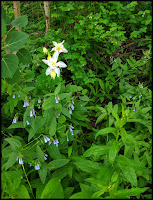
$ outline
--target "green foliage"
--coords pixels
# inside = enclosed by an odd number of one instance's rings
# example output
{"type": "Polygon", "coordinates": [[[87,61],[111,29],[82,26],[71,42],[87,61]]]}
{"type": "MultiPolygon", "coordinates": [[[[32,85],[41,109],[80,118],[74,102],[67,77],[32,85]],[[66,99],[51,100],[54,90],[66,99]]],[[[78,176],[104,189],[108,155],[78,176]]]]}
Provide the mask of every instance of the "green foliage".
{"type": "Polygon", "coordinates": [[[151,12],[152,2],[146,1],[110,1],[106,2],[82,1],[54,1],[50,2],[51,24],[49,31],[45,35],[45,18],[43,1],[31,2],[20,1],[21,16],[15,19],[12,1],[4,1],[1,12],[2,69],[1,86],[2,106],[2,155],[1,164],[2,168],[1,199],[141,199],[150,199],[152,195],[151,185],[152,181],[152,139],[151,135],[152,105],[152,81],[151,54],[152,50],[151,41],[152,22],[151,12]],[[68,67],[60,69],[60,77],[52,78],[46,75],[47,66],[41,59],[47,59],[48,55],[42,52],[45,46],[52,57],[53,40],[59,43],[65,40],[63,44],[69,53],[60,53],[58,60],[65,63],[68,67]],[[16,31],[14,27],[22,27],[22,32],[16,31]]]}

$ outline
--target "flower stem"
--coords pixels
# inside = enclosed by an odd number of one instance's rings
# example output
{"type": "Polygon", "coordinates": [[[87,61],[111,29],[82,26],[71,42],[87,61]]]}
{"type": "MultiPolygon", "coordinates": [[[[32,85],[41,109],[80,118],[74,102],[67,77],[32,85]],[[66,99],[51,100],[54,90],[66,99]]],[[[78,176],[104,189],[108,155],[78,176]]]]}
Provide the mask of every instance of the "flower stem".
{"type": "Polygon", "coordinates": [[[32,193],[34,200],[35,198],[35,197],[33,193],[32,188],[28,179],[27,175],[25,171],[24,165],[22,163],[22,167],[24,172],[29,186],[32,193]]]}

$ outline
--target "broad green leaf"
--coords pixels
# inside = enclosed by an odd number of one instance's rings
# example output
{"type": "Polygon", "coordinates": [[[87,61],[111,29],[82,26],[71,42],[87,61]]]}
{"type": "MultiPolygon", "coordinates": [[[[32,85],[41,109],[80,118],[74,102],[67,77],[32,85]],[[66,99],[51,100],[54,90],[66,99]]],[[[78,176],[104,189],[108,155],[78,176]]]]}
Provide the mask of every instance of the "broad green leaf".
{"type": "Polygon", "coordinates": [[[48,164],[48,168],[50,168],[52,170],[65,166],[69,161],[68,159],[58,159],[54,160],[49,163],[48,164]]]}
{"type": "Polygon", "coordinates": [[[48,167],[47,168],[47,163],[45,162],[44,161],[41,165],[40,169],[38,171],[40,179],[44,185],[46,179],[48,167]]]}
{"type": "Polygon", "coordinates": [[[47,148],[47,150],[50,156],[54,159],[61,159],[62,157],[58,148],[55,144],[51,143],[47,148]]]}
{"type": "Polygon", "coordinates": [[[140,194],[145,192],[149,187],[141,188],[136,187],[136,188],[127,189],[121,190],[119,190],[114,193],[114,197],[117,198],[118,198],[122,199],[123,197],[123,199],[126,198],[133,196],[136,196],[140,194]]]}
{"type": "Polygon", "coordinates": [[[70,95],[70,93],[61,93],[58,95],[61,101],[63,99],[70,95]]]}
{"type": "Polygon", "coordinates": [[[64,115],[60,115],[59,120],[58,118],[58,122],[62,124],[63,123],[66,121],[66,117],[64,115]]]}
{"type": "Polygon", "coordinates": [[[66,187],[64,190],[64,197],[65,199],[69,199],[69,198],[74,190],[74,187],[66,187]]]}
{"type": "Polygon", "coordinates": [[[6,138],[5,140],[12,146],[16,146],[17,148],[21,148],[22,146],[21,142],[19,140],[12,138],[6,138]]]}
{"type": "Polygon", "coordinates": [[[36,133],[36,130],[33,130],[32,127],[29,131],[28,140],[28,142],[31,140],[36,133]]]}
{"type": "Polygon", "coordinates": [[[55,96],[56,95],[60,92],[61,88],[61,82],[56,88],[54,92],[55,96]]]}
{"type": "Polygon", "coordinates": [[[17,53],[18,58],[20,63],[25,64],[30,64],[31,62],[31,58],[30,54],[28,50],[24,48],[20,49],[17,53]]]}
{"type": "Polygon", "coordinates": [[[89,173],[94,173],[95,171],[96,169],[96,171],[101,169],[100,165],[99,164],[99,163],[88,160],[82,159],[80,159],[76,162],[74,162],[74,166],[75,165],[82,170],[89,173]]]}
{"type": "Polygon", "coordinates": [[[18,153],[16,152],[12,152],[7,162],[5,170],[6,170],[14,165],[15,162],[18,162],[16,160],[18,156],[18,153]]]}
{"type": "Polygon", "coordinates": [[[5,19],[2,19],[1,24],[1,37],[3,37],[5,35],[6,31],[6,24],[4,20],[5,19]]]}
{"type": "Polygon", "coordinates": [[[84,152],[83,156],[88,157],[93,156],[91,155],[98,156],[103,155],[108,153],[110,147],[109,147],[105,145],[106,146],[102,145],[104,146],[96,145],[89,148],[89,149],[85,151],[85,154],[84,152]]]}
{"type": "Polygon", "coordinates": [[[109,156],[108,154],[109,158],[109,162],[112,164],[114,161],[119,151],[120,147],[119,146],[119,142],[118,141],[114,141],[109,150],[109,156]]]}
{"type": "Polygon", "coordinates": [[[7,172],[3,173],[5,178],[7,187],[6,188],[6,192],[11,196],[15,198],[16,196],[15,190],[13,186],[12,182],[7,174],[7,172]]]}
{"type": "Polygon", "coordinates": [[[18,197],[17,199],[30,199],[29,193],[27,189],[24,185],[22,185],[16,190],[18,197]]]}
{"type": "Polygon", "coordinates": [[[56,126],[57,124],[55,116],[54,116],[51,122],[49,129],[49,134],[50,136],[54,136],[56,132],[56,126]]]}
{"type": "Polygon", "coordinates": [[[96,124],[103,120],[107,115],[106,111],[105,113],[103,113],[97,118],[96,123],[96,124]]]}
{"type": "Polygon", "coordinates": [[[28,24],[28,20],[27,15],[23,15],[19,17],[18,17],[11,22],[11,26],[12,25],[16,27],[23,27],[27,25],[28,24]]]}
{"type": "Polygon", "coordinates": [[[9,54],[3,57],[1,62],[2,66],[1,72],[2,74],[2,78],[12,78],[16,71],[19,63],[18,57],[16,55],[12,54],[9,54]]]}
{"type": "Polygon", "coordinates": [[[79,192],[72,195],[69,199],[91,199],[92,197],[92,192],[88,191],[89,192],[85,191],[81,191],[83,192],[79,192]]]}
{"type": "Polygon", "coordinates": [[[20,49],[24,46],[27,41],[29,37],[30,36],[23,32],[14,31],[10,32],[7,36],[6,41],[6,49],[10,51],[11,52],[16,51],[20,49]]]}
{"type": "Polygon", "coordinates": [[[46,110],[51,108],[55,106],[56,102],[55,103],[55,98],[56,97],[52,96],[47,99],[46,100],[42,105],[43,110],[46,110]]]}
{"type": "Polygon", "coordinates": [[[80,96],[79,98],[84,101],[89,101],[90,100],[87,95],[83,95],[85,96],[80,96]]]}
{"type": "Polygon", "coordinates": [[[24,128],[23,123],[23,122],[18,121],[17,123],[13,124],[11,124],[8,128],[8,129],[17,128],[24,128]]]}
{"type": "Polygon", "coordinates": [[[71,116],[67,108],[63,108],[61,112],[66,116],[70,118],[71,120],[71,116]]]}
{"type": "Polygon", "coordinates": [[[117,131],[115,128],[109,127],[107,128],[105,128],[100,130],[96,133],[95,138],[97,138],[97,136],[101,135],[105,135],[109,133],[113,133],[116,137],[117,131]]]}
{"type": "Polygon", "coordinates": [[[40,147],[37,145],[36,148],[37,158],[42,162],[44,162],[44,154],[40,147]]]}
{"type": "Polygon", "coordinates": [[[60,179],[55,177],[55,178],[50,179],[50,180],[46,185],[41,195],[41,199],[55,199],[53,198],[58,199],[64,199],[64,194],[63,189],[60,182],[61,182],[60,179]]]}
{"type": "Polygon", "coordinates": [[[105,91],[105,85],[103,80],[99,79],[98,78],[100,86],[102,89],[103,90],[105,91]]]}

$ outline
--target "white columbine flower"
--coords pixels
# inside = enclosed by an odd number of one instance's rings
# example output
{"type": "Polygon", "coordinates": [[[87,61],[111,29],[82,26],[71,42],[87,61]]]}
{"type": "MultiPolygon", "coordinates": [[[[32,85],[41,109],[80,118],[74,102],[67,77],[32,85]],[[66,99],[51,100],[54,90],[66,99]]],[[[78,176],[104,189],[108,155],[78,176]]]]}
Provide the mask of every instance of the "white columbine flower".
{"type": "Polygon", "coordinates": [[[60,75],[60,69],[57,67],[64,68],[68,66],[63,62],[61,61],[57,62],[58,57],[58,53],[55,52],[52,57],[47,60],[43,59],[42,61],[49,66],[46,71],[46,76],[51,75],[51,76],[54,80],[55,79],[56,74],[58,78],[60,75]]]}
{"type": "Polygon", "coordinates": [[[53,42],[53,43],[55,47],[52,48],[51,52],[54,51],[58,53],[59,54],[62,52],[67,53],[68,52],[66,48],[65,48],[63,44],[64,43],[64,39],[63,42],[59,43],[58,43],[54,41],[53,42]]]}

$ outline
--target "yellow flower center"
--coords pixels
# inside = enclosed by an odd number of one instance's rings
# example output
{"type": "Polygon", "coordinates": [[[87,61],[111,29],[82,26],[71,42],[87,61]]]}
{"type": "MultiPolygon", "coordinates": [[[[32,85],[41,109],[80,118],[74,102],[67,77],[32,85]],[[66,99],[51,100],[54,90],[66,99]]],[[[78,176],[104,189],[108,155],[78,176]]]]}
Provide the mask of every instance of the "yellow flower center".
{"type": "Polygon", "coordinates": [[[53,67],[56,63],[54,62],[52,62],[53,67]]]}
{"type": "Polygon", "coordinates": [[[53,69],[50,74],[51,76],[51,78],[55,79],[56,74],[53,69]]]}
{"type": "Polygon", "coordinates": [[[59,47],[58,45],[56,49],[58,50],[56,51],[58,51],[62,50],[61,49],[60,45],[59,47]]]}

